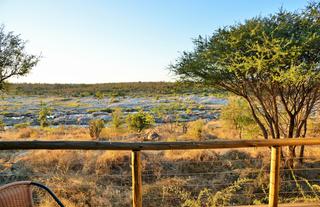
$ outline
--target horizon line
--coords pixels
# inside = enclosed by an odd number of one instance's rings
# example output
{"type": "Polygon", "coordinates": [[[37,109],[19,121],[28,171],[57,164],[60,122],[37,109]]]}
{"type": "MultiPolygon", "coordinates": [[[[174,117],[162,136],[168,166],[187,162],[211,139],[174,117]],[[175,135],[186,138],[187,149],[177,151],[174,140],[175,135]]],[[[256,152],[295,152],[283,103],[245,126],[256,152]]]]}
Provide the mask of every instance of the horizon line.
{"type": "Polygon", "coordinates": [[[76,83],[58,82],[54,83],[38,82],[8,82],[8,84],[46,84],[51,85],[49,84],[56,85],[62,84],[79,85],[91,85],[104,84],[108,84],[125,83],[175,83],[179,81],[126,81],[120,81],[118,82],[105,82],[87,83],[76,83]]]}

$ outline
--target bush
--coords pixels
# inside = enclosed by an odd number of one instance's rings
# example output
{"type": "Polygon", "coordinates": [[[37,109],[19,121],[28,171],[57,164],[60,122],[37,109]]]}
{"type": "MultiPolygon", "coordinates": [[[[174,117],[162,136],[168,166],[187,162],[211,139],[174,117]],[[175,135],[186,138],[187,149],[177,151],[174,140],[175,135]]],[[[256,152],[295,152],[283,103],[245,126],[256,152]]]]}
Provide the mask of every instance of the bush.
{"type": "Polygon", "coordinates": [[[40,109],[38,119],[40,123],[41,128],[42,127],[46,127],[50,124],[47,118],[51,113],[52,109],[48,107],[45,103],[41,102],[40,105],[40,109]]]}
{"type": "Polygon", "coordinates": [[[1,118],[0,121],[0,131],[5,131],[5,124],[1,118]]]}
{"type": "Polygon", "coordinates": [[[102,130],[104,127],[104,121],[100,119],[96,119],[98,120],[91,120],[89,123],[89,129],[91,138],[96,139],[98,139],[102,130]]]}
{"type": "Polygon", "coordinates": [[[103,109],[97,108],[93,108],[95,109],[88,109],[87,112],[88,113],[103,112],[112,113],[113,111],[113,109],[109,108],[101,108],[103,109]]]}
{"type": "Polygon", "coordinates": [[[88,108],[87,113],[91,113],[90,114],[95,112],[99,112],[99,109],[89,109],[88,108]]]}
{"type": "Polygon", "coordinates": [[[102,92],[98,91],[99,92],[96,92],[94,96],[96,96],[94,97],[100,100],[104,98],[104,94],[102,92]]]}
{"type": "Polygon", "coordinates": [[[123,121],[122,116],[123,116],[121,108],[116,108],[112,113],[112,118],[111,123],[114,128],[119,128],[123,123],[123,121]]]}
{"type": "Polygon", "coordinates": [[[229,126],[234,129],[237,130],[239,138],[243,138],[243,134],[245,133],[245,135],[257,134],[259,131],[258,127],[252,115],[250,108],[248,104],[244,99],[236,97],[229,97],[228,104],[222,108],[221,115],[221,119],[225,122],[225,126],[229,126]]]}
{"type": "Polygon", "coordinates": [[[148,128],[152,126],[154,122],[154,117],[149,113],[145,112],[142,110],[140,110],[140,111],[134,114],[129,114],[126,120],[129,128],[136,131],[140,132],[144,129],[148,128]]]}
{"type": "Polygon", "coordinates": [[[188,132],[188,134],[194,138],[201,138],[202,136],[203,128],[205,125],[205,121],[201,119],[194,121],[189,123],[188,132]]]}
{"type": "Polygon", "coordinates": [[[105,108],[100,110],[102,112],[112,113],[113,111],[113,109],[109,108],[105,108]]]}

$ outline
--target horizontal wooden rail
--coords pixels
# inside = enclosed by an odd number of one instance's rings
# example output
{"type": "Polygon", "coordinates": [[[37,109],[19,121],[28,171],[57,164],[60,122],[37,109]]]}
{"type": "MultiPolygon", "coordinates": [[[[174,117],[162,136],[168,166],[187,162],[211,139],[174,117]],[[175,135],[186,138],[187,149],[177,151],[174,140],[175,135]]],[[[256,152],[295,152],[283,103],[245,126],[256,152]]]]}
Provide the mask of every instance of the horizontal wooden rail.
{"type": "Polygon", "coordinates": [[[135,151],[144,150],[174,150],[197,149],[213,149],[236,148],[261,147],[284,146],[314,145],[320,145],[320,138],[293,138],[291,139],[281,139],[259,140],[218,140],[212,141],[190,142],[117,142],[95,141],[37,141],[39,140],[31,141],[0,141],[0,150],[7,150],[30,149],[45,149],[56,150],[60,149],[79,150],[131,150],[135,151]]]}

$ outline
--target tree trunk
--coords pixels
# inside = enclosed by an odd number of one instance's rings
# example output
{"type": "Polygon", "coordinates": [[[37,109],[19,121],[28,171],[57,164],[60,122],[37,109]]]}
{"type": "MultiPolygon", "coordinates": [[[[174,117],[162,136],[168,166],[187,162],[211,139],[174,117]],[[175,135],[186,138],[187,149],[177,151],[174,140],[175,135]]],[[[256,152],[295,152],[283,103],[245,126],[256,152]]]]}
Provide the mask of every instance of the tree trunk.
{"type": "MultiPolygon", "coordinates": [[[[293,169],[294,167],[294,160],[296,156],[296,151],[295,153],[296,146],[288,146],[288,154],[289,156],[287,160],[287,165],[286,167],[293,169]]],[[[294,134],[295,118],[295,116],[294,115],[290,115],[290,118],[288,132],[288,138],[293,138],[294,134]]]]}
{"type": "Polygon", "coordinates": [[[295,119],[295,116],[294,115],[290,115],[290,119],[288,133],[288,138],[293,138],[294,134],[295,119]]]}
{"type": "Polygon", "coordinates": [[[294,161],[296,157],[296,150],[295,152],[296,146],[289,146],[288,148],[288,152],[289,156],[287,160],[286,167],[290,169],[290,168],[293,169],[294,167],[294,161]]]}
{"type": "Polygon", "coordinates": [[[249,97],[243,96],[247,101],[250,107],[253,117],[261,130],[263,134],[264,139],[268,139],[268,133],[265,127],[261,121],[258,117],[254,108],[254,107],[251,102],[250,99],[247,98],[249,97]]]}
{"type": "Polygon", "coordinates": [[[300,148],[299,159],[299,164],[302,165],[304,161],[303,157],[304,159],[304,153],[305,147],[303,144],[300,148]]]}
{"type": "MultiPolygon", "coordinates": [[[[304,161],[304,153],[305,147],[303,144],[300,148],[299,159],[299,164],[302,165],[304,161]]],[[[307,120],[305,120],[304,125],[304,129],[302,137],[305,137],[307,132],[307,120]]]]}

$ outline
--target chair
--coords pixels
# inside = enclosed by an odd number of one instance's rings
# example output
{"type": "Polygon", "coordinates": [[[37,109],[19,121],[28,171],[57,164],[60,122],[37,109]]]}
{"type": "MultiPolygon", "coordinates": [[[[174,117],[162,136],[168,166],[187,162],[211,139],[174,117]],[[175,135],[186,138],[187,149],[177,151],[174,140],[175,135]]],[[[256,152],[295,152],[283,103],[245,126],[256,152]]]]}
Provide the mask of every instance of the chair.
{"type": "Polygon", "coordinates": [[[31,188],[32,186],[36,186],[47,191],[60,207],[64,207],[64,206],[61,202],[56,196],[49,188],[42,184],[30,181],[20,181],[16,182],[10,183],[0,187],[0,207],[33,207],[32,191],[31,188]]]}

